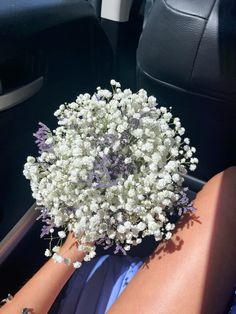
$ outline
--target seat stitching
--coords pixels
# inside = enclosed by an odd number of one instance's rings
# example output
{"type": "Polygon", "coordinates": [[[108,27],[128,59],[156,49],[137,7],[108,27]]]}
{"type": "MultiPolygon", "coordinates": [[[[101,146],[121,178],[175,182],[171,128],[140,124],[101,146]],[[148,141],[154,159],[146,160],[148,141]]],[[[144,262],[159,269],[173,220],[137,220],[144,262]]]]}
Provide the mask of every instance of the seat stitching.
{"type": "Polygon", "coordinates": [[[204,20],[205,20],[207,19],[203,17],[196,14],[188,13],[175,8],[169,4],[168,4],[166,0],[161,0],[165,3],[166,7],[167,7],[171,10],[175,12],[178,12],[184,15],[191,16],[203,19],[204,20]]]}
{"type": "MultiPolygon", "coordinates": [[[[175,90],[179,90],[179,91],[188,93],[188,94],[205,98],[216,101],[220,102],[224,102],[227,101],[227,103],[235,105],[235,101],[234,100],[226,99],[222,98],[222,96],[228,96],[228,94],[222,94],[224,93],[215,96],[211,95],[204,94],[204,90],[202,90],[203,93],[195,91],[190,90],[186,88],[180,87],[177,85],[158,79],[152,75],[146,72],[139,62],[137,62],[137,73],[138,75],[138,70],[143,71],[141,72],[150,79],[151,79],[163,85],[174,88],[175,90]]],[[[140,77],[138,77],[139,82],[138,83],[140,87],[140,77]]],[[[236,94],[232,94],[233,96],[236,94]]]]}

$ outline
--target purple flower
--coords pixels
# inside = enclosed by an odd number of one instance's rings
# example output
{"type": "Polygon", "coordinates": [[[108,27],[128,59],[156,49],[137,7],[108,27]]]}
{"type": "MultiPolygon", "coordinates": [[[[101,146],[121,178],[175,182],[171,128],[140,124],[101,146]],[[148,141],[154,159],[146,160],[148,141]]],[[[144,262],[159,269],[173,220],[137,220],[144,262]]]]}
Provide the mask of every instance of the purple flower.
{"type": "Polygon", "coordinates": [[[96,241],[97,246],[98,245],[103,245],[101,244],[105,241],[106,237],[104,236],[102,237],[96,241]]]}
{"type": "Polygon", "coordinates": [[[122,255],[127,255],[127,253],[124,249],[120,244],[116,244],[116,248],[114,252],[114,254],[116,254],[120,251],[124,254],[122,255]]]}
{"type": "Polygon", "coordinates": [[[36,137],[36,141],[35,142],[37,145],[39,149],[39,153],[51,151],[53,146],[52,144],[47,144],[45,143],[48,138],[48,135],[52,133],[51,132],[49,128],[44,124],[41,122],[39,122],[40,127],[39,128],[36,133],[33,133],[33,136],[36,137]]]}
{"type": "Polygon", "coordinates": [[[138,127],[140,123],[139,119],[133,118],[131,122],[131,123],[135,129],[136,128],[138,127]]]}
{"type": "Polygon", "coordinates": [[[51,229],[55,227],[55,225],[51,220],[49,213],[48,215],[48,210],[45,208],[41,208],[41,214],[38,216],[36,220],[37,220],[41,219],[44,224],[41,230],[40,238],[44,237],[44,236],[49,234],[51,229]]]}
{"type": "Polygon", "coordinates": [[[40,238],[44,237],[44,236],[49,234],[51,229],[56,226],[52,223],[48,224],[50,225],[43,225],[42,229],[41,230],[40,238]]]}
{"type": "Polygon", "coordinates": [[[96,241],[96,244],[99,245],[103,246],[104,250],[106,250],[113,246],[113,240],[110,239],[106,236],[104,236],[102,237],[96,241]]]}

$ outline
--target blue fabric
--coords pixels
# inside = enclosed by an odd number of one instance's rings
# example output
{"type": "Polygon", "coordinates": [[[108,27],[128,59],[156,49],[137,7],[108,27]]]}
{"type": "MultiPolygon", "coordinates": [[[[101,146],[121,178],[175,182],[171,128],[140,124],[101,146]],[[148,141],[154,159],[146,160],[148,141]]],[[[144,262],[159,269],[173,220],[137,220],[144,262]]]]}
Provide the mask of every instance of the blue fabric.
{"type": "Polygon", "coordinates": [[[230,308],[229,314],[236,314],[236,290],[235,290],[232,302],[231,310],[230,308]]]}
{"type": "Polygon", "coordinates": [[[146,258],[141,258],[125,256],[114,256],[104,255],[106,256],[97,257],[89,262],[85,262],[80,269],[76,270],[72,277],[67,284],[58,297],[55,303],[49,313],[52,314],[102,314],[106,313],[111,306],[133,277],[137,272],[146,258]]]}

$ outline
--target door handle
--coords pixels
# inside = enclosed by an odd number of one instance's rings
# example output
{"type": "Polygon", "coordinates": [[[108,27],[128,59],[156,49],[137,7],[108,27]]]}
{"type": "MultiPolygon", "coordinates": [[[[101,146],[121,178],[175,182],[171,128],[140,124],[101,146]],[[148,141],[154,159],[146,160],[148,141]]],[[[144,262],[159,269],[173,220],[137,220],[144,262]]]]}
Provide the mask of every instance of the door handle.
{"type": "Polygon", "coordinates": [[[15,106],[30,98],[40,90],[43,85],[44,78],[41,76],[35,80],[21,87],[10,92],[0,96],[0,111],[3,111],[10,108],[15,106]]]}

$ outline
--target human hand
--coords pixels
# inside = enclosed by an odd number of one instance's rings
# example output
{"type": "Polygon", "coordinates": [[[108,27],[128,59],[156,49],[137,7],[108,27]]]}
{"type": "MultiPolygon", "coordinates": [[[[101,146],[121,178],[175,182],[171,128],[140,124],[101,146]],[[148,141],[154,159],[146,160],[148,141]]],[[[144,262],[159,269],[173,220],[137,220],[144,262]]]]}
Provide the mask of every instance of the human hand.
{"type": "MultiPolygon", "coordinates": [[[[73,260],[77,260],[82,258],[86,255],[87,251],[78,250],[79,240],[76,238],[74,236],[72,232],[69,232],[67,236],[66,240],[62,246],[60,250],[60,254],[65,257],[67,257],[73,260]]],[[[94,242],[90,242],[85,245],[92,246],[94,245],[94,242]]]]}

